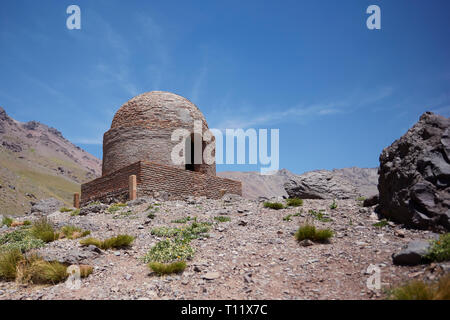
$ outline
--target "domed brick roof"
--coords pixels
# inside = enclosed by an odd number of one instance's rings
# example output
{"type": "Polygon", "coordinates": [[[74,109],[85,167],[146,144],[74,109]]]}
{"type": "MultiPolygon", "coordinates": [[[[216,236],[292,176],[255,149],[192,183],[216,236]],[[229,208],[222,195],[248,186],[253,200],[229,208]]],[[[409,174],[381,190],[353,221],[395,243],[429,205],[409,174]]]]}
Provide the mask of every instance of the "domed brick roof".
{"type": "MultiPolygon", "coordinates": [[[[193,133],[194,121],[201,121],[203,132],[209,128],[201,111],[189,100],[173,93],[160,91],[152,91],[134,97],[121,106],[114,116],[110,130],[105,133],[103,139],[103,159],[102,174],[106,175],[138,161],[145,160],[167,165],[184,168],[184,165],[172,165],[171,154],[173,147],[180,142],[171,141],[172,132],[177,129],[186,129],[193,133]]],[[[215,165],[202,164],[195,170],[205,173],[215,175],[215,165]]]]}

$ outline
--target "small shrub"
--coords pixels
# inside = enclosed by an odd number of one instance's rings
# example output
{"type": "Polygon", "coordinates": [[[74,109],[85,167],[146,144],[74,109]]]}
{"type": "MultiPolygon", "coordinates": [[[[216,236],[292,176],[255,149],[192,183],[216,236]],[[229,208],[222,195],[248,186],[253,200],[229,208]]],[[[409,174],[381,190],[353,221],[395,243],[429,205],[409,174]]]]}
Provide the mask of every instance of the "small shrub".
{"type": "Polygon", "coordinates": [[[173,263],[171,262],[190,260],[193,256],[195,252],[193,248],[190,246],[188,241],[184,241],[179,239],[167,239],[159,242],[149,250],[149,252],[145,255],[143,259],[145,263],[153,262],[168,263],[173,263]]]}
{"type": "Polygon", "coordinates": [[[12,222],[13,224],[13,219],[9,217],[5,217],[7,216],[3,217],[2,221],[2,225],[7,225],[5,226],[11,227],[12,222]]]}
{"type": "Polygon", "coordinates": [[[88,265],[81,265],[79,266],[80,272],[80,276],[81,278],[85,278],[89,276],[89,275],[93,273],[93,267],[88,265]]]}
{"type": "Polygon", "coordinates": [[[108,212],[110,213],[114,213],[127,206],[127,204],[123,203],[117,203],[112,205],[108,208],[108,212]]]}
{"type": "Polygon", "coordinates": [[[63,264],[59,262],[55,261],[49,262],[42,259],[37,256],[31,256],[33,257],[28,257],[18,263],[16,280],[21,283],[44,284],[56,284],[62,282],[66,280],[68,276],[67,271],[67,267],[63,264]]]}
{"type": "Polygon", "coordinates": [[[45,245],[44,241],[35,238],[30,234],[29,230],[22,229],[18,230],[15,230],[12,232],[4,234],[0,237],[0,250],[18,250],[22,252],[25,252],[35,248],[39,248],[45,245]]]}
{"type": "Polygon", "coordinates": [[[206,236],[205,233],[209,232],[210,224],[205,222],[194,222],[187,227],[183,228],[177,228],[159,227],[151,229],[151,234],[160,237],[178,237],[178,238],[190,241],[190,240],[195,239],[202,235],[206,236]]]}
{"type": "Polygon", "coordinates": [[[362,196],[357,198],[356,197],[356,201],[362,202],[367,198],[363,196],[362,196]]]}
{"type": "Polygon", "coordinates": [[[281,203],[277,202],[264,202],[264,207],[267,208],[268,208],[276,210],[283,209],[284,207],[285,206],[281,203]]]}
{"type": "Polygon", "coordinates": [[[154,219],[156,216],[154,212],[150,212],[147,214],[147,218],[152,219],[154,219]]]}
{"type": "Polygon", "coordinates": [[[71,212],[75,209],[71,209],[66,207],[61,207],[59,211],[62,213],[69,212],[71,212]]]}
{"type": "Polygon", "coordinates": [[[79,216],[80,212],[80,209],[77,209],[73,211],[70,213],[70,216],[79,216]]]}
{"type": "Polygon", "coordinates": [[[135,238],[132,236],[124,234],[122,234],[105,240],[104,239],[102,249],[119,248],[124,248],[129,247],[134,240],[135,238]]]}
{"type": "Polygon", "coordinates": [[[324,222],[331,222],[332,220],[332,219],[328,217],[321,211],[309,210],[309,214],[314,218],[319,221],[324,222]]]}
{"type": "Polygon", "coordinates": [[[332,204],[330,205],[330,209],[334,210],[335,209],[338,207],[336,200],[333,200],[332,204]]]}
{"type": "Polygon", "coordinates": [[[86,246],[93,245],[99,248],[102,248],[103,243],[104,242],[100,240],[92,237],[90,237],[85,239],[84,239],[80,241],[80,243],[82,246],[86,246]]]}
{"type": "Polygon", "coordinates": [[[32,223],[28,220],[24,220],[26,221],[23,221],[23,225],[26,226],[30,226],[31,224],[32,223]]]}
{"type": "Polygon", "coordinates": [[[300,216],[301,212],[298,212],[294,214],[288,214],[287,216],[283,217],[283,220],[286,221],[292,221],[292,217],[300,216]]]}
{"type": "Polygon", "coordinates": [[[173,223],[179,223],[183,224],[188,222],[192,220],[195,221],[198,219],[195,217],[193,218],[189,216],[179,219],[170,221],[173,223]]]}
{"type": "Polygon", "coordinates": [[[214,221],[215,220],[219,222],[227,222],[231,221],[231,218],[230,217],[222,216],[218,216],[214,217],[214,221]]]}
{"type": "Polygon", "coordinates": [[[438,262],[446,261],[450,260],[450,233],[448,233],[440,235],[439,240],[435,240],[432,244],[430,249],[427,255],[426,256],[427,259],[438,262]]]}
{"type": "Polygon", "coordinates": [[[0,251],[0,279],[11,281],[15,279],[16,275],[17,265],[19,261],[23,260],[23,256],[20,250],[14,249],[4,250],[0,251]]]}
{"type": "Polygon", "coordinates": [[[333,235],[333,234],[332,230],[328,229],[316,229],[316,227],[310,224],[305,224],[301,226],[300,227],[295,234],[295,238],[299,241],[305,240],[307,239],[316,242],[325,243],[329,241],[329,240],[333,235]]]}
{"type": "Polygon", "coordinates": [[[61,228],[61,234],[65,237],[69,239],[77,239],[83,237],[84,237],[90,234],[90,231],[83,231],[81,228],[69,225],[70,226],[65,226],[61,228]]]}
{"type": "Polygon", "coordinates": [[[86,246],[93,245],[104,250],[107,250],[113,248],[125,248],[131,245],[135,238],[129,235],[118,235],[118,236],[107,239],[103,241],[91,237],[80,241],[80,245],[86,246]]]}
{"type": "Polygon", "coordinates": [[[176,261],[178,262],[169,263],[151,262],[147,265],[152,271],[159,275],[163,275],[176,273],[180,273],[184,271],[186,267],[186,263],[183,261],[176,261]]]}
{"type": "Polygon", "coordinates": [[[426,283],[422,281],[413,281],[392,290],[389,295],[389,298],[395,300],[450,300],[450,274],[445,274],[447,275],[442,276],[437,283],[426,283]]]}
{"type": "Polygon", "coordinates": [[[385,219],[383,219],[378,222],[371,225],[378,228],[383,228],[383,227],[388,225],[388,221],[385,219]]]}
{"type": "Polygon", "coordinates": [[[303,199],[297,198],[290,198],[286,200],[287,205],[290,206],[295,207],[302,206],[303,204],[303,199]]]}
{"type": "Polygon", "coordinates": [[[39,239],[45,242],[51,242],[59,238],[59,234],[55,232],[54,228],[52,223],[47,220],[46,218],[42,218],[34,223],[30,231],[31,234],[34,238],[39,239]]]}

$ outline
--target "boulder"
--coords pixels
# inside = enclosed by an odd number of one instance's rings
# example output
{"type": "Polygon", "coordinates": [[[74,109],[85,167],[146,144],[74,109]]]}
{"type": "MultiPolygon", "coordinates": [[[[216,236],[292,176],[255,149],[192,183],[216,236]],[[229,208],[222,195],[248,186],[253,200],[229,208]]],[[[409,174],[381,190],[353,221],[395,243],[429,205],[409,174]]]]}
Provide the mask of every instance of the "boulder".
{"type": "Polygon", "coordinates": [[[333,174],[333,172],[325,170],[321,170],[317,171],[308,172],[299,176],[291,177],[284,185],[286,191],[290,198],[294,198],[295,197],[303,199],[354,199],[360,196],[360,193],[355,185],[354,185],[349,181],[340,176],[333,174]]]}
{"type": "Polygon", "coordinates": [[[31,208],[31,213],[35,214],[46,215],[47,215],[54,212],[59,210],[60,208],[64,206],[64,203],[54,198],[47,198],[49,199],[44,199],[34,204],[31,208]]]}
{"type": "Polygon", "coordinates": [[[365,199],[363,202],[363,206],[366,207],[370,207],[375,205],[378,204],[379,198],[378,194],[365,199]]]}
{"type": "Polygon", "coordinates": [[[379,193],[379,205],[378,210],[380,214],[388,219],[419,229],[450,230],[450,119],[427,111],[421,116],[419,121],[404,135],[390,146],[384,149],[380,156],[379,179],[378,187],[379,193]]]}
{"type": "Polygon", "coordinates": [[[393,254],[392,258],[395,265],[410,265],[408,266],[417,265],[426,262],[425,256],[430,248],[430,242],[419,240],[409,242],[407,246],[397,254],[393,254]]]}

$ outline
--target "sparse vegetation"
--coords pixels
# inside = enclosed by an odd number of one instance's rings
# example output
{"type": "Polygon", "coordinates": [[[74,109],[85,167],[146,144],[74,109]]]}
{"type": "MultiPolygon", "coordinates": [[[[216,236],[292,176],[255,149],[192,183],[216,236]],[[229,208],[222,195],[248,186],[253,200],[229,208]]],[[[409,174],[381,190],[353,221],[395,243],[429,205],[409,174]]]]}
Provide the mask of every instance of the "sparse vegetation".
{"type": "Polygon", "coordinates": [[[295,234],[296,241],[300,241],[305,240],[307,239],[316,242],[325,243],[329,241],[329,240],[333,235],[333,234],[332,230],[328,229],[317,229],[314,225],[306,223],[307,224],[301,225],[295,234]]]}
{"type": "Polygon", "coordinates": [[[292,221],[292,217],[299,216],[300,216],[301,212],[298,212],[294,214],[288,214],[287,216],[283,217],[283,220],[286,221],[292,221]]]}
{"type": "Polygon", "coordinates": [[[189,227],[179,228],[159,227],[151,229],[151,234],[160,237],[176,237],[185,240],[197,239],[200,235],[207,236],[206,234],[209,230],[211,224],[206,222],[197,222],[195,221],[188,226],[189,227]]]}
{"type": "Polygon", "coordinates": [[[303,204],[303,199],[297,198],[290,198],[286,200],[287,205],[290,206],[295,207],[302,206],[303,204]]]}
{"type": "Polygon", "coordinates": [[[127,210],[126,212],[122,212],[117,215],[113,217],[113,219],[117,219],[129,217],[134,215],[136,213],[131,210],[127,210]]]}
{"type": "Polygon", "coordinates": [[[378,222],[371,225],[378,228],[381,228],[388,225],[388,221],[385,219],[383,219],[378,222]]]}
{"type": "Polygon", "coordinates": [[[183,261],[190,260],[193,256],[195,252],[193,248],[189,244],[189,240],[173,239],[167,239],[159,242],[149,250],[149,252],[145,255],[143,259],[145,263],[153,262],[166,263],[170,263],[178,261],[183,261]]]}
{"type": "Polygon", "coordinates": [[[450,274],[446,274],[440,278],[438,282],[432,283],[427,283],[423,281],[418,281],[418,280],[410,282],[404,285],[391,290],[389,294],[389,298],[395,300],[450,300],[450,274]]]}
{"type": "Polygon", "coordinates": [[[120,235],[104,240],[103,241],[96,238],[92,238],[92,237],[81,240],[80,243],[81,245],[86,246],[92,245],[96,246],[101,249],[106,250],[114,248],[116,248],[116,249],[129,247],[134,240],[134,237],[127,235],[123,234],[125,235],[120,235]]]}
{"type": "Polygon", "coordinates": [[[127,206],[127,204],[123,203],[117,203],[112,205],[108,208],[108,212],[110,213],[114,213],[118,211],[127,206]]]}
{"type": "Polygon", "coordinates": [[[439,239],[434,241],[433,242],[429,251],[427,255],[426,256],[427,259],[438,262],[446,261],[450,260],[450,233],[448,233],[440,235],[439,239]]]}
{"type": "Polygon", "coordinates": [[[169,263],[151,262],[147,265],[152,271],[159,275],[163,275],[176,273],[180,273],[184,271],[186,267],[186,263],[183,261],[176,261],[178,262],[169,263]]]}
{"type": "Polygon", "coordinates": [[[24,258],[20,250],[16,249],[9,249],[0,251],[0,279],[11,281],[16,278],[17,266],[18,262],[24,258]]]}
{"type": "Polygon", "coordinates": [[[59,235],[54,229],[53,225],[49,220],[45,218],[41,218],[40,220],[36,221],[33,225],[30,230],[30,233],[34,238],[39,239],[47,243],[47,242],[51,242],[57,239],[58,239],[59,235]]]}
{"type": "Polygon", "coordinates": [[[5,217],[7,216],[3,217],[2,221],[2,225],[7,225],[5,226],[11,227],[12,222],[13,224],[13,219],[9,217],[5,217]]]}
{"type": "Polygon", "coordinates": [[[44,241],[35,238],[30,234],[29,230],[23,229],[19,229],[9,233],[4,234],[0,236],[0,251],[11,250],[18,250],[24,252],[37,248],[42,247],[45,245],[44,241]]]}
{"type": "Polygon", "coordinates": [[[335,210],[338,206],[336,201],[335,198],[330,206],[330,209],[334,210],[334,208],[335,210]]]}
{"type": "Polygon", "coordinates": [[[77,209],[73,211],[70,213],[70,216],[78,216],[80,213],[80,209],[77,209]]]}
{"type": "Polygon", "coordinates": [[[218,216],[214,217],[214,221],[215,220],[219,222],[227,222],[231,221],[231,218],[230,217],[222,216],[218,216]]]}
{"type": "Polygon", "coordinates": [[[90,234],[90,231],[86,230],[87,231],[83,231],[81,228],[69,225],[70,226],[66,226],[62,227],[60,233],[65,237],[69,239],[77,239],[83,237],[84,237],[90,234]]]}
{"type": "Polygon", "coordinates": [[[71,209],[66,207],[62,207],[62,209],[61,207],[59,211],[62,213],[75,211],[73,210],[75,209],[71,209]]]}
{"type": "Polygon", "coordinates": [[[276,202],[264,202],[264,204],[263,204],[265,208],[271,208],[269,209],[279,210],[284,208],[284,205],[282,203],[276,202]]]}
{"type": "Polygon", "coordinates": [[[309,214],[314,218],[319,221],[324,222],[331,222],[332,220],[331,218],[327,217],[325,213],[322,211],[309,210],[309,214]]]}
{"type": "MultiPolygon", "coordinates": [[[[8,250],[0,252],[0,278],[4,280],[11,281],[15,280],[20,283],[45,284],[55,284],[66,280],[68,276],[67,271],[67,266],[57,261],[46,261],[36,255],[25,256],[18,250],[8,250]]],[[[80,274],[83,278],[92,273],[93,269],[91,266],[80,266],[80,274]]]]}
{"type": "Polygon", "coordinates": [[[174,223],[178,223],[182,224],[186,223],[190,221],[197,221],[197,217],[191,218],[193,217],[188,216],[180,219],[173,220],[170,222],[174,223]]]}

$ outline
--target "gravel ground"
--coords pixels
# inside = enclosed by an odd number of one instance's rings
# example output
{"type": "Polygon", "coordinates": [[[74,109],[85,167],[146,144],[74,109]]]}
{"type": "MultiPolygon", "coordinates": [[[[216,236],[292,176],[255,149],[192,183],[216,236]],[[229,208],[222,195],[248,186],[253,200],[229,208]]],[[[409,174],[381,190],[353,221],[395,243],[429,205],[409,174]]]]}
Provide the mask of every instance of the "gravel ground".
{"type": "Polygon", "coordinates": [[[435,279],[442,268],[440,264],[406,267],[393,265],[391,255],[413,239],[430,239],[437,236],[429,231],[408,230],[393,224],[378,228],[372,225],[379,220],[371,208],[363,208],[356,200],[337,200],[337,209],[330,210],[330,200],[305,200],[302,207],[275,210],[264,208],[261,202],[235,197],[218,200],[211,200],[203,198],[191,198],[186,201],[172,201],[160,202],[154,220],[147,217],[149,204],[156,201],[151,199],[136,201],[114,214],[102,212],[73,217],[68,213],[55,212],[48,217],[58,225],[75,225],[92,231],[92,236],[104,239],[119,234],[127,233],[136,237],[132,247],[126,250],[112,250],[96,252],[93,248],[80,247],[79,240],[57,240],[38,250],[41,255],[94,266],[94,273],[82,281],[81,289],[70,289],[63,283],[52,286],[23,285],[12,282],[0,282],[0,299],[381,299],[386,298],[385,289],[411,279],[435,279]],[[197,251],[183,274],[160,277],[151,272],[141,259],[150,248],[162,239],[150,234],[150,229],[159,226],[181,226],[170,221],[188,216],[197,217],[199,221],[213,221],[214,216],[225,215],[231,218],[231,222],[213,223],[208,237],[192,240],[191,244],[197,251]],[[314,244],[310,246],[301,246],[293,236],[299,225],[309,219],[309,210],[323,210],[332,221],[326,222],[314,220],[316,227],[333,229],[335,235],[329,244],[314,244]],[[365,271],[372,264],[380,267],[382,289],[373,291],[367,288],[366,281],[372,275],[365,271]],[[285,221],[282,217],[299,212],[299,216],[293,216],[291,221],[285,221]]]}

